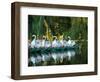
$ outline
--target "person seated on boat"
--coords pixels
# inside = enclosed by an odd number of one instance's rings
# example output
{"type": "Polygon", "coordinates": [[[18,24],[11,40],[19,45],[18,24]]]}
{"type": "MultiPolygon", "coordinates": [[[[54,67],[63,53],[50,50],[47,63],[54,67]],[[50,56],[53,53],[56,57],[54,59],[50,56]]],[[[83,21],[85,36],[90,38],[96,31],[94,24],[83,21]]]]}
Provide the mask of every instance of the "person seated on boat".
{"type": "Polygon", "coordinates": [[[75,45],[75,41],[70,38],[72,37],[68,36],[67,46],[72,47],[75,45]]]}
{"type": "Polygon", "coordinates": [[[34,48],[36,44],[36,35],[32,35],[32,37],[31,48],[34,48]]]}
{"type": "Polygon", "coordinates": [[[57,42],[57,37],[55,36],[53,36],[52,47],[57,47],[58,43],[57,42]]]}

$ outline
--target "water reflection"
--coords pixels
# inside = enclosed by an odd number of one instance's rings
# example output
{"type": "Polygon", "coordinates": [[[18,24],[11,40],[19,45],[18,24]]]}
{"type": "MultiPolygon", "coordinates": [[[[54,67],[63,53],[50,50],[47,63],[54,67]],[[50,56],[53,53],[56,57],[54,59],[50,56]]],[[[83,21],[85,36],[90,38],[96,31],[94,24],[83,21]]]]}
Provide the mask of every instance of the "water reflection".
{"type": "Polygon", "coordinates": [[[69,61],[74,57],[76,53],[75,50],[66,50],[68,51],[60,52],[55,52],[47,54],[38,54],[34,56],[35,55],[30,56],[29,59],[29,66],[39,66],[52,65],[59,65],[64,64],[62,65],[67,64],[68,64],[68,60],[69,61]]]}
{"type": "Polygon", "coordinates": [[[77,43],[79,44],[72,47],[60,47],[56,48],[58,47],[54,48],[50,47],[46,48],[40,47],[42,48],[29,48],[28,53],[29,54],[28,59],[28,66],[42,66],[57,65],[64,65],[79,64],[86,64],[88,63],[87,60],[88,62],[87,58],[88,60],[88,55],[87,50],[88,52],[87,47],[87,42],[80,42],[82,43],[77,43]]]}

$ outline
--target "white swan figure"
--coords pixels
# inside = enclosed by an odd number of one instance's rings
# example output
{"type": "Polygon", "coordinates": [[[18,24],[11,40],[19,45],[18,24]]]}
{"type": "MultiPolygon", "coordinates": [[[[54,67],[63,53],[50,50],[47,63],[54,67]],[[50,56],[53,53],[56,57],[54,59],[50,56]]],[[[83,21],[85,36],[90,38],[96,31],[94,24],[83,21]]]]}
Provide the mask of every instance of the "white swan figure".
{"type": "Polygon", "coordinates": [[[50,41],[46,41],[45,46],[46,48],[51,47],[51,42],[50,41]]]}
{"type": "Polygon", "coordinates": [[[75,41],[70,39],[72,38],[69,36],[68,37],[69,40],[67,42],[67,46],[71,47],[75,45],[75,41]]]}
{"type": "Polygon", "coordinates": [[[58,43],[57,42],[57,37],[55,36],[53,36],[54,40],[52,42],[52,47],[57,47],[58,43]]]}
{"type": "Polygon", "coordinates": [[[33,39],[31,43],[31,47],[34,48],[36,44],[36,35],[32,35],[33,39]]]}
{"type": "Polygon", "coordinates": [[[65,41],[61,40],[60,39],[61,47],[64,46],[64,42],[65,41]]]}
{"type": "Polygon", "coordinates": [[[72,40],[72,46],[74,46],[76,44],[74,40],[72,40]]]}
{"type": "Polygon", "coordinates": [[[35,47],[40,48],[41,46],[41,44],[42,40],[36,40],[36,44],[35,47]]]}
{"type": "Polygon", "coordinates": [[[41,47],[45,47],[45,41],[46,43],[45,39],[46,41],[46,36],[43,36],[43,39],[41,43],[41,47]]]}
{"type": "Polygon", "coordinates": [[[63,40],[63,44],[65,45],[62,46],[66,47],[68,44],[66,40],[63,40]]]}

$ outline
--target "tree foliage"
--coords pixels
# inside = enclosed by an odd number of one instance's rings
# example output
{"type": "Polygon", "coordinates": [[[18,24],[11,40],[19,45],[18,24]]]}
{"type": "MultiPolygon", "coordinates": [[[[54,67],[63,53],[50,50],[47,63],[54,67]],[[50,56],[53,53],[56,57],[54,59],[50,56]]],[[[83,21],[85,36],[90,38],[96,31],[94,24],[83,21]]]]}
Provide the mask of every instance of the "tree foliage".
{"type": "Polygon", "coordinates": [[[81,37],[81,39],[87,40],[87,36],[88,32],[87,26],[88,22],[88,18],[84,17],[62,17],[58,16],[60,17],[56,16],[39,16],[29,15],[28,18],[28,37],[30,40],[33,34],[34,34],[40,38],[44,35],[46,35],[46,30],[47,32],[46,28],[46,24],[45,26],[44,20],[45,20],[48,26],[48,32],[52,33],[51,34],[51,35],[56,36],[64,35],[64,40],[65,38],[66,40],[69,35],[72,39],[79,39],[77,38],[81,37]]]}

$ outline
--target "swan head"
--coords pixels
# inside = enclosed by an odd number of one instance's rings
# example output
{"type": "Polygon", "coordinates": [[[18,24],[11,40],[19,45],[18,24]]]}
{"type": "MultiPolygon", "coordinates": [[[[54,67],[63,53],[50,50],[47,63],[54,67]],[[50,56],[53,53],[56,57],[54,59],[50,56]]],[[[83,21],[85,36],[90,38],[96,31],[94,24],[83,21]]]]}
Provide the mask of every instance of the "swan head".
{"type": "Polygon", "coordinates": [[[36,35],[32,35],[32,39],[36,39],[36,35]]]}
{"type": "Polygon", "coordinates": [[[68,40],[71,40],[71,38],[72,37],[68,36],[68,40]]]}
{"type": "Polygon", "coordinates": [[[46,36],[43,36],[43,40],[46,40],[46,36]]]}
{"type": "Polygon", "coordinates": [[[53,40],[57,40],[57,36],[53,36],[53,40]]]}

